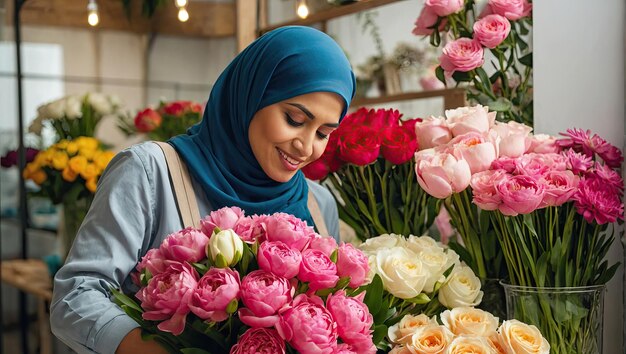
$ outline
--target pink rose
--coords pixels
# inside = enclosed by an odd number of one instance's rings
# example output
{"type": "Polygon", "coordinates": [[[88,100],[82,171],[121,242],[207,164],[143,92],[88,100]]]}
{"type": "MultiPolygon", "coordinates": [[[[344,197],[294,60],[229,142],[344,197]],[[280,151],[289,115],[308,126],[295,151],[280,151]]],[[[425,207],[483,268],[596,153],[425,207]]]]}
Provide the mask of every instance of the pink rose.
{"type": "Polygon", "coordinates": [[[328,310],[337,324],[337,332],[339,336],[343,341],[351,346],[359,353],[375,353],[376,349],[372,341],[372,330],[370,330],[373,323],[373,317],[369,312],[368,307],[362,302],[365,292],[356,297],[347,297],[345,291],[341,290],[334,294],[329,295],[326,302],[326,306],[328,310]]]}
{"type": "Polygon", "coordinates": [[[545,188],[543,184],[539,183],[533,177],[522,175],[517,176],[504,176],[499,182],[496,187],[498,193],[502,199],[502,204],[499,205],[499,209],[504,215],[513,216],[520,214],[526,214],[530,213],[538,208],[543,200],[545,193],[545,188]]]}
{"type": "Polygon", "coordinates": [[[205,251],[209,238],[203,233],[200,230],[189,227],[180,231],[170,234],[162,243],[159,249],[162,255],[167,259],[182,262],[197,262],[206,257],[205,251]]]}
{"type": "Polygon", "coordinates": [[[428,91],[440,90],[445,89],[445,84],[438,79],[435,75],[429,75],[420,78],[419,83],[423,90],[428,91]]]}
{"type": "Polygon", "coordinates": [[[230,302],[239,298],[240,290],[240,282],[239,273],[235,270],[228,268],[221,268],[211,267],[202,277],[199,281],[196,290],[192,296],[189,307],[193,313],[203,320],[208,320],[212,322],[220,322],[226,320],[229,315],[226,310],[230,302]]]}
{"type": "Polygon", "coordinates": [[[150,272],[151,276],[158,274],[166,270],[169,264],[173,262],[166,259],[159,249],[150,249],[142,258],[140,262],[137,264],[136,269],[140,274],[144,269],[150,272]]]}
{"type": "Polygon", "coordinates": [[[468,164],[472,174],[486,170],[490,167],[492,162],[497,158],[497,147],[495,143],[485,138],[481,133],[474,132],[470,132],[465,134],[457,136],[448,143],[452,146],[454,156],[460,159],[464,159],[468,164]]]}
{"type": "Polygon", "coordinates": [[[492,163],[491,168],[492,169],[496,170],[501,169],[507,172],[507,173],[512,173],[516,172],[518,159],[505,156],[502,156],[497,159],[492,163]]]}
{"type": "Polygon", "coordinates": [[[315,234],[310,243],[308,247],[310,249],[314,249],[322,251],[326,256],[330,257],[332,254],[338,247],[337,243],[334,238],[330,237],[323,237],[317,234],[315,234]]]}
{"type": "Polygon", "coordinates": [[[533,177],[538,180],[544,174],[551,169],[550,165],[546,164],[546,161],[543,157],[544,154],[536,154],[533,153],[529,154],[525,154],[517,158],[516,164],[515,175],[525,175],[533,177]]]}
{"type": "Polygon", "coordinates": [[[244,213],[241,208],[235,207],[224,207],[222,208],[211,212],[210,214],[200,221],[202,230],[207,236],[211,237],[214,228],[218,227],[223,230],[230,229],[234,229],[238,222],[245,217],[244,213]]]}
{"type": "Polygon", "coordinates": [[[305,221],[303,221],[292,215],[284,213],[276,213],[265,220],[266,224],[266,237],[268,241],[279,241],[284,243],[290,247],[301,251],[306,247],[315,233],[312,227],[308,226],[305,221]]]}
{"type": "Polygon", "coordinates": [[[499,151],[500,156],[518,157],[525,153],[530,146],[531,139],[529,139],[529,135],[532,130],[532,128],[526,125],[512,121],[506,123],[496,122],[492,128],[500,138],[499,151]]]}
{"type": "Polygon", "coordinates": [[[500,180],[507,173],[503,170],[487,170],[482,172],[477,173],[472,176],[470,184],[472,188],[473,196],[473,202],[480,208],[484,210],[497,210],[502,201],[500,195],[497,193],[496,186],[500,180]]]}
{"type": "Polygon", "coordinates": [[[463,8],[464,4],[464,0],[426,0],[424,4],[425,7],[431,8],[434,13],[441,17],[445,17],[454,13],[459,12],[463,8]]]}
{"type": "Polygon", "coordinates": [[[302,257],[299,251],[291,248],[281,241],[271,242],[267,241],[260,244],[257,255],[258,264],[260,269],[270,272],[278,276],[289,279],[294,277],[298,274],[302,257]]]}
{"type": "Polygon", "coordinates": [[[444,71],[447,77],[451,77],[455,71],[464,72],[468,72],[482,66],[484,62],[484,53],[482,47],[478,41],[468,38],[460,38],[446,44],[439,59],[440,64],[444,71]]]}
{"type": "Polygon", "coordinates": [[[349,287],[356,288],[362,285],[366,282],[369,271],[369,265],[368,258],[361,250],[357,249],[350,243],[342,243],[338,249],[337,258],[337,274],[341,277],[350,277],[349,287]]]}
{"type": "MultiPolygon", "coordinates": [[[[412,31],[413,34],[417,36],[428,36],[433,33],[433,29],[438,19],[438,17],[431,7],[424,6],[420,14],[414,23],[415,27],[412,31]]],[[[448,19],[442,19],[438,29],[436,30],[441,31],[444,29],[448,19]]]]}
{"type": "Polygon", "coordinates": [[[505,17],[508,19],[513,21],[529,15],[532,9],[532,5],[526,0],[489,0],[488,5],[484,14],[492,13],[500,15],[505,17]]]}
{"type": "Polygon", "coordinates": [[[144,319],[152,321],[161,321],[157,327],[164,332],[169,332],[175,335],[179,335],[184,330],[186,317],[190,310],[189,305],[190,300],[196,288],[198,275],[196,271],[186,262],[184,263],[173,263],[163,272],[155,276],[149,281],[148,285],[137,292],[136,296],[141,302],[141,307],[146,311],[141,315],[144,319]]]}
{"type": "Polygon", "coordinates": [[[252,327],[270,327],[276,324],[278,320],[277,312],[291,301],[295,291],[287,279],[263,270],[257,270],[250,273],[243,278],[241,285],[241,299],[245,307],[239,309],[239,318],[245,324],[252,327]]]}
{"type": "Polygon", "coordinates": [[[477,105],[470,107],[460,107],[456,109],[446,110],[445,113],[447,124],[451,131],[454,137],[471,132],[486,133],[495,125],[496,112],[489,112],[486,106],[477,105]]]}
{"type": "Polygon", "coordinates": [[[279,335],[301,354],[332,354],[335,350],[337,346],[337,325],[329,311],[325,308],[322,300],[316,296],[309,297],[304,294],[299,294],[294,300],[290,307],[281,312],[280,319],[276,326],[279,335]]]}
{"type": "Polygon", "coordinates": [[[569,201],[576,192],[580,178],[576,176],[570,171],[548,171],[540,181],[544,184],[546,191],[541,207],[548,206],[559,206],[569,201]]]}
{"type": "Polygon", "coordinates": [[[482,45],[488,48],[493,49],[502,43],[510,33],[511,26],[509,20],[505,17],[495,14],[484,17],[473,24],[474,38],[482,45]]]}
{"type": "Polygon", "coordinates": [[[308,249],[302,252],[302,263],[301,261],[298,277],[301,281],[309,283],[309,289],[313,291],[331,288],[336,285],[339,278],[337,275],[337,265],[331,261],[329,257],[325,255],[322,251],[312,249],[308,249]]]}
{"type": "Polygon", "coordinates": [[[285,343],[276,330],[264,328],[250,328],[240,337],[236,345],[231,348],[230,354],[248,354],[252,353],[273,354],[285,354],[285,343]]]}
{"type": "Polygon", "coordinates": [[[427,150],[416,153],[416,176],[419,184],[426,192],[435,197],[441,199],[447,198],[451,194],[463,191],[469,184],[471,176],[470,168],[467,162],[462,159],[458,159],[451,154],[445,153],[435,153],[427,150]]]}
{"type": "Polygon", "coordinates": [[[415,129],[418,145],[420,150],[424,150],[445,144],[452,139],[452,134],[446,122],[443,118],[438,118],[431,116],[415,124],[415,129]]]}

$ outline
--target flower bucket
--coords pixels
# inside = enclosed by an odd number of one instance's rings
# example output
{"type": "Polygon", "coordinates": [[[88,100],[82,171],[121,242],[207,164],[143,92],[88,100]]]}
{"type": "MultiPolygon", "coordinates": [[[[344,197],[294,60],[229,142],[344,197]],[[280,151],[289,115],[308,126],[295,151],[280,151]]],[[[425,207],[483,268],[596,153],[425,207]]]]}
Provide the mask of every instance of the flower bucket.
{"type": "Polygon", "coordinates": [[[71,248],[79,228],[91,204],[93,197],[86,197],[76,200],[71,200],[62,202],[63,207],[62,224],[58,231],[59,239],[61,243],[61,247],[60,252],[62,260],[64,261],[71,248]]]}
{"type": "Polygon", "coordinates": [[[516,319],[537,326],[550,345],[552,354],[576,354],[580,353],[595,354],[602,354],[603,326],[603,312],[605,285],[581,287],[529,287],[513,285],[501,282],[506,295],[507,311],[507,319],[516,319]]]}

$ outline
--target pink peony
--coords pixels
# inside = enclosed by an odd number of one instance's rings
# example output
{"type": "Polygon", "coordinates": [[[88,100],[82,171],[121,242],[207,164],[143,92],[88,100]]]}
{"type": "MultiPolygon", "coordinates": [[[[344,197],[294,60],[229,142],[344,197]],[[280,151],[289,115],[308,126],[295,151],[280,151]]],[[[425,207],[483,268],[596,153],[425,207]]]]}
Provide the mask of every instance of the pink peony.
{"type": "Polygon", "coordinates": [[[511,25],[507,18],[496,14],[488,15],[474,23],[473,27],[474,33],[474,39],[478,41],[482,45],[488,48],[493,49],[502,43],[510,33],[511,25]]]}
{"type": "Polygon", "coordinates": [[[468,38],[460,38],[446,44],[439,59],[440,64],[447,77],[451,77],[455,71],[464,72],[468,72],[482,66],[484,62],[484,53],[482,47],[478,41],[468,38]]]}
{"type": "MultiPolygon", "coordinates": [[[[413,34],[417,36],[427,36],[433,33],[434,27],[438,19],[438,17],[431,7],[424,6],[420,14],[414,23],[415,27],[412,31],[413,34]]],[[[441,20],[438,31],[442,31],[444,29],[447,22],[445,18],[441,20]]]]}
{"type": "Polygon", "coordinates": [[[517,165],[518,159],[505,156],[502,156],[497,159],[492,163],[491,168],[492,169],[496,170],[500,169],[512,174],[513,173],[518,170],[517,169],[517,165]]]}
{"type": "Polygon", "coordinates": [[[331,261],[329,257],[325,255],[322,251],[312,249],[308,249],[302,252],[302,263],[301,261],[298,277],[301,281],[309,283],[309,288],[313,291],[331,288],[336,285],[339,278],[337,275],[337,265],[331,261]]]}
{"type": "Polygon", "coordinates": [[[441,145],[445,144],[452,139],[452,134],[446,122],[443,118],[437,118],[432,116],[421,120],[423,121],[415,123],[415,129],[418,145],[420,150],[432,148],[441,145]]]}
{"type": "Polygon", "coordinates": [[[445,113],[447,124],[451,131],[454,137],[471,132],[486,133],[495,125],[496,112],[489,112],[486,106],[477,105],[472,107],[461,107],[456,109],[446,110],[445,113]]]}
{"type": "Polygon", "coordinates": [[[525,0],[489,0],[489,2],[485,13],[481,14],[482,15],[492,13],[500,15],[505,17],[508,19],[513,21],[529,15],[532,9],[532,4],[525,0]]]}
{"type": "Polygon", "coordinates": [[[240,337],[236,345],[231,348],[230,354],[252,354],[256,353],[267,354],[285,354],[285,343],[276,330],[264,328],[250,328],[240,337]]]}
{"type": "Polygon", "coordinates": [[[228,229],[234,229],[238,222],[242,220],[245,216],[243,210],[237,207],[223,207],[223,208],[213,211],[207,216],[201,220],[201,226],[202,230],[207,236],[211,237],[213,230],[216,226],[223,230],[228,229]]]}
{"type": "Polygon", "coordinates": [[[182,262],[197,262],[206,257],[205,250],[209,240],[207,236],[199,230],[189,227],[180,231],[170,234],[162,243],[159,248],[161,254],[167,259],[182,262]]]}
{"type": "Polygon", "coordinates": [[[151,276],[161,273],[167,269],[168,265],[172,263],[172,261],[167,260],[164,256],[159,249],[150,249],[142,258],[140,262],[136,265],[136,270],[140,273],[145,270],[149,271],[151,276]]]}
{"type": "Polygon", "coordinates": [[[488,169],[497,156],[497,148],[496,143],[484,137],[483,134],[476,132],[470,132],[457,136],[450,141],[449,144],[452,148],[454,156],[460,159],[464,159],[468,164],[472,174],[483,171],[488,169]]]}
{"type": "Polygon", "coordinates": [[[316,296],[309,297],[304,294],[299,294],[294,300],[290,307],[281,312],[280,321],[276,324],[276,328],[280,336],[301,354],[333,354],[337,346],[337,325],[329,311],[326,309],[322,300],[316,296]]]}
{"type": "Polygon", "coordinates": [[[245,242],[252,245],[255,241],[264,242],[265,240],[267,215],[254,215],[251,217],[245,217],[238,221],[233,230],[245,242]]]}
{"type": "Polygon", "coordinates": [[[262,270],[257,270],[250,273],[243,278],[241,285],[241,299],[245,307],[239,309],[239,318],[245,324],[252,327],[270,327],[276,324],[278,320],[277,312],[291,301],[295,290],[286,278],[280,277],[272,273],[262,270]]]}
{"type": "Polygon", "coordinates": [[[542,153],[560,153],[561,149],[556,145],[556,138],[552,136],[545,134],[535,134],[530,136],[530,145],[527,152],[542,153]]]}
{"type": "Polygon", "coordinates": [[[546,159],[544,158],[544,154],[537,154],[531,153],[529,154],[525,154],[517,158],[516,164],[515,175],[525,175],[535,177],[537,180],[551,169],[550,163],[546,163],[546,159]]]}
{"type": "Polygon", "coordinates": [[[452,194],[463,191],[469,184],[471,176],[470,168],[467,162],[462,159],[458,159],[451,154],[443,153],[437,153],[427,150],[416,153],[416,176],[419,184],[427,193],[437,198],[442,199],[446,198],[452,194]]]}
{"type": "Polygon", "coordinates": [[[569,201],[577,190],[580,178],[572,173],[571,171],[549,171],[539,180],[545,185],[545,195],[540,207],[551,206],[559,206],[569,201]]]}
{"type": "Polygon", "coordinates": [[[300,251],[291,248],[281,241],[271,242],[267,241],[260,244],[257,255],[258,264],[260,269],[288,279],[295,277],[299,271],[302,258],[300,251]]]}
{"type": "Polygon", "coordinates": [[[464,4],[464,0],[425,0],[424,7],[430,8],[436,15],[441,17],[445,17],[454,13],[456,13],[463,9],[464,4]]]}
{"type": "Polygon", "coordinates": [[[514,121],[510,121],[506,123],[496,122],[492,129],[500,138],[499,151],[499,156],[518,157],[524,154],[530,146],[531,140],[529,137],[532,128],[526,125],[514,121]]]}
{"type": "Polygon", "coordinates": [[[503,201],[497,191],[496,187],[499,182],[506,174],[505,170],[496,169],[494,170],[487,170],[473,175],[470,184],[472,188],[473,196],[473,202],[480,208],[484,210],[496,210],[503,201]]]}
{"type": "Polygon", "coordinates": [[[147,286],[141,289],[137,292],[136,296],[141,302],[141,307],[146,311],[141,315],[144,319],[152,321],[162,321],[157,326],[159,330],[177,335],[183,332],[187,315],[190,311],[189,304],[190,300],[196,289],[198,276],[196,271],[186,262],[184,263],[173,263],[163,272],[153,277],[150,281],[147,286]]]}
{"type": "Polygon", "coordinates": [[[315,233],[314,229],[306,224],[307,223],[292,215],[284,213],[276,213],[265,220],[266,226],[266,237],[268,241],[279,241],[284,243],[290,247],[301,251],[306,247],[315,233]]]}
{"type": "Polygon", "coordinates": [[[341,343],[340,345],[339,343],[336,349],[333,353],[334,354],[359,354],[358,352],[354,350],[351,346],[345,343],[341,343]]]}
{"type": "Polygon", "coordinates": [[[238,299],[240,294],[240,280],[239,273],[235,270],[228,268],[221,268],[211,267],[202,277],[199,281],[196,290],[191,298],[189,307],[193,313],[203,320],[207,320],[213,322],[220,322],[226,320],[229,315],[226,311],[227,307],[231,301],[238,299]]]}
{"type": "Polygon", "coordinates": [[[329,295],[326,302],[326,306],[328,310],[337,324],[337,333],[342,340],[353,348],[359,353],[375,353],[376,349],[372,341],[372,330],[370,329],[373,323],[373,318],[369,311],[367,306],[362,302],[365,292],[356,297],[350,297],[346,296],[345,291],[341,290],[334,294],[329,295]]]}
{"type": "Polygon", "coordinates": [[[356,288],[362,285],[366,282],[369,271],[369,265],[368,258],[361,250],[357,249],[350,243],[342,243],[338,249],[337,258],[337,274],[341,277],[350,277],[349,287],[356,288]]]}
{"type": "Polygon", "coordinates": [[[504,215],[513,216],[520,214],[526,214],[530,213],[538,208],[543,200],[545,192],[545,188],[543,184],[537,182],[535,178],[523,175],[515,176],[510,176],[506,175],[496,184],[496,189],[499,195],[502,199],[502,203],[498,208],[504,215]]]}
{"type": "Polygon", "coordinates": [[[330,257],[332,254],[338,247],[337,243],[334,238],[330,237],[323,237],[317,234],[312,238],[308,248],[310,249],[314,249],[322,251],[326,256],[330,257]]]}
{"type": "Polygon", "coordinates": [[[624,206],[618,194],[614,193],[611,187],[599,178],[583,178],[580,183],[578,190],[573,197],[578,213],[582,215],[590,224],[594,222],[601,224],[611,223],[624,219],[624,206]]]}

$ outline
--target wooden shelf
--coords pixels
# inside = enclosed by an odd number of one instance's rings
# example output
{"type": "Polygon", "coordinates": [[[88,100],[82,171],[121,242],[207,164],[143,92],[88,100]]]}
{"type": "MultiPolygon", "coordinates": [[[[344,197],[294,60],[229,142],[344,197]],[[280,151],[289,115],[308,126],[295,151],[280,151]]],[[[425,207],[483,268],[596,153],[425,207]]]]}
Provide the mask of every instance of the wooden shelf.
{"type": "Polygon", "coordinates": [[[449,88],[445,89],[428,91],[410,92],[391,95],[378,97],[364,98],[357,98],[353,100],[351,107],[355,107],[368,106],[385,103],[428,98],[439,97],[444,97],[444,108],[449,109],[456,108],[465,105],[465,97],[466,91],[462,88],[449,88]]]}
{"type": "Polygon", "coordinates": [[[268,26],[259,29],[260,34],[267,32],[280,27],[292,25],[310,25],[351,14],[357,13],[363,11],[381,6],[392,3],[399,2],[405,0],[362,0],[346,5],[342,5],[326,10],[311,14],[310,16],[305,19],[298,19],[268,26]]]}

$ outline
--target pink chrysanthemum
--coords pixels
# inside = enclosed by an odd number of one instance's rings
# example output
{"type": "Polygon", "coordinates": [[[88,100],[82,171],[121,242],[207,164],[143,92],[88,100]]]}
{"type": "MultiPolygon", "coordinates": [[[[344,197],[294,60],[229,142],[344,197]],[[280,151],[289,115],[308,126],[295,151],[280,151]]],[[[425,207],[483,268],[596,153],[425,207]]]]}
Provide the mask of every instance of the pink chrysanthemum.
{"type": "Polygon", "coordinates": [[[598,178],[585,178],[580,182],[578,191],[573,197],[578,213],[582,215],[590,224],[595,220],[599,224],[612,223],[624,219],[624,206],[620,199],[619,195],[613,192],[611,187],[598,178]]]}
{"type": "Polygon", "coordinates": [[[586,178],[595,178],[599,179],[601,183],[605,184],[610,187],[612,191],[620,196],[623,196],[624,190],[624,182],[619,173],[612,169],[608,166],[600,163],[596,163],[595,169],[586,178]]]}
{"type": "Polygon", "coordinates": [[[593,161],[591,157],[576,152],[571,148],[562,152],[563,156],[567,157],[567,166],[573,173],[578,174],[583,174],[587,172],[593,165],[593,161]]]}
{"type": "Polygon", "coordinates": [[[596,152],[609,167],[621,169],[621,165],[624,159],[623,155],[620,149],[613,145],[605,141],[604,143],[596,148],[596,152]]]}
{"type": "Polygon", "coordinates": [[[570,148],[577,152],[581,152],[586,155],[594,159],[596,154],[611,167],[615,168],[619,168],[623,160],[623,156],[620,150],[596,134],[590,135],[592,134],[590,130],[583,131],[582,129],[576,128],[572,129],[568,129],[565,133],[559,133],[562,135],[568,137],[566,138],[557,140],[556,144],[563,149],[570,148]]]}

